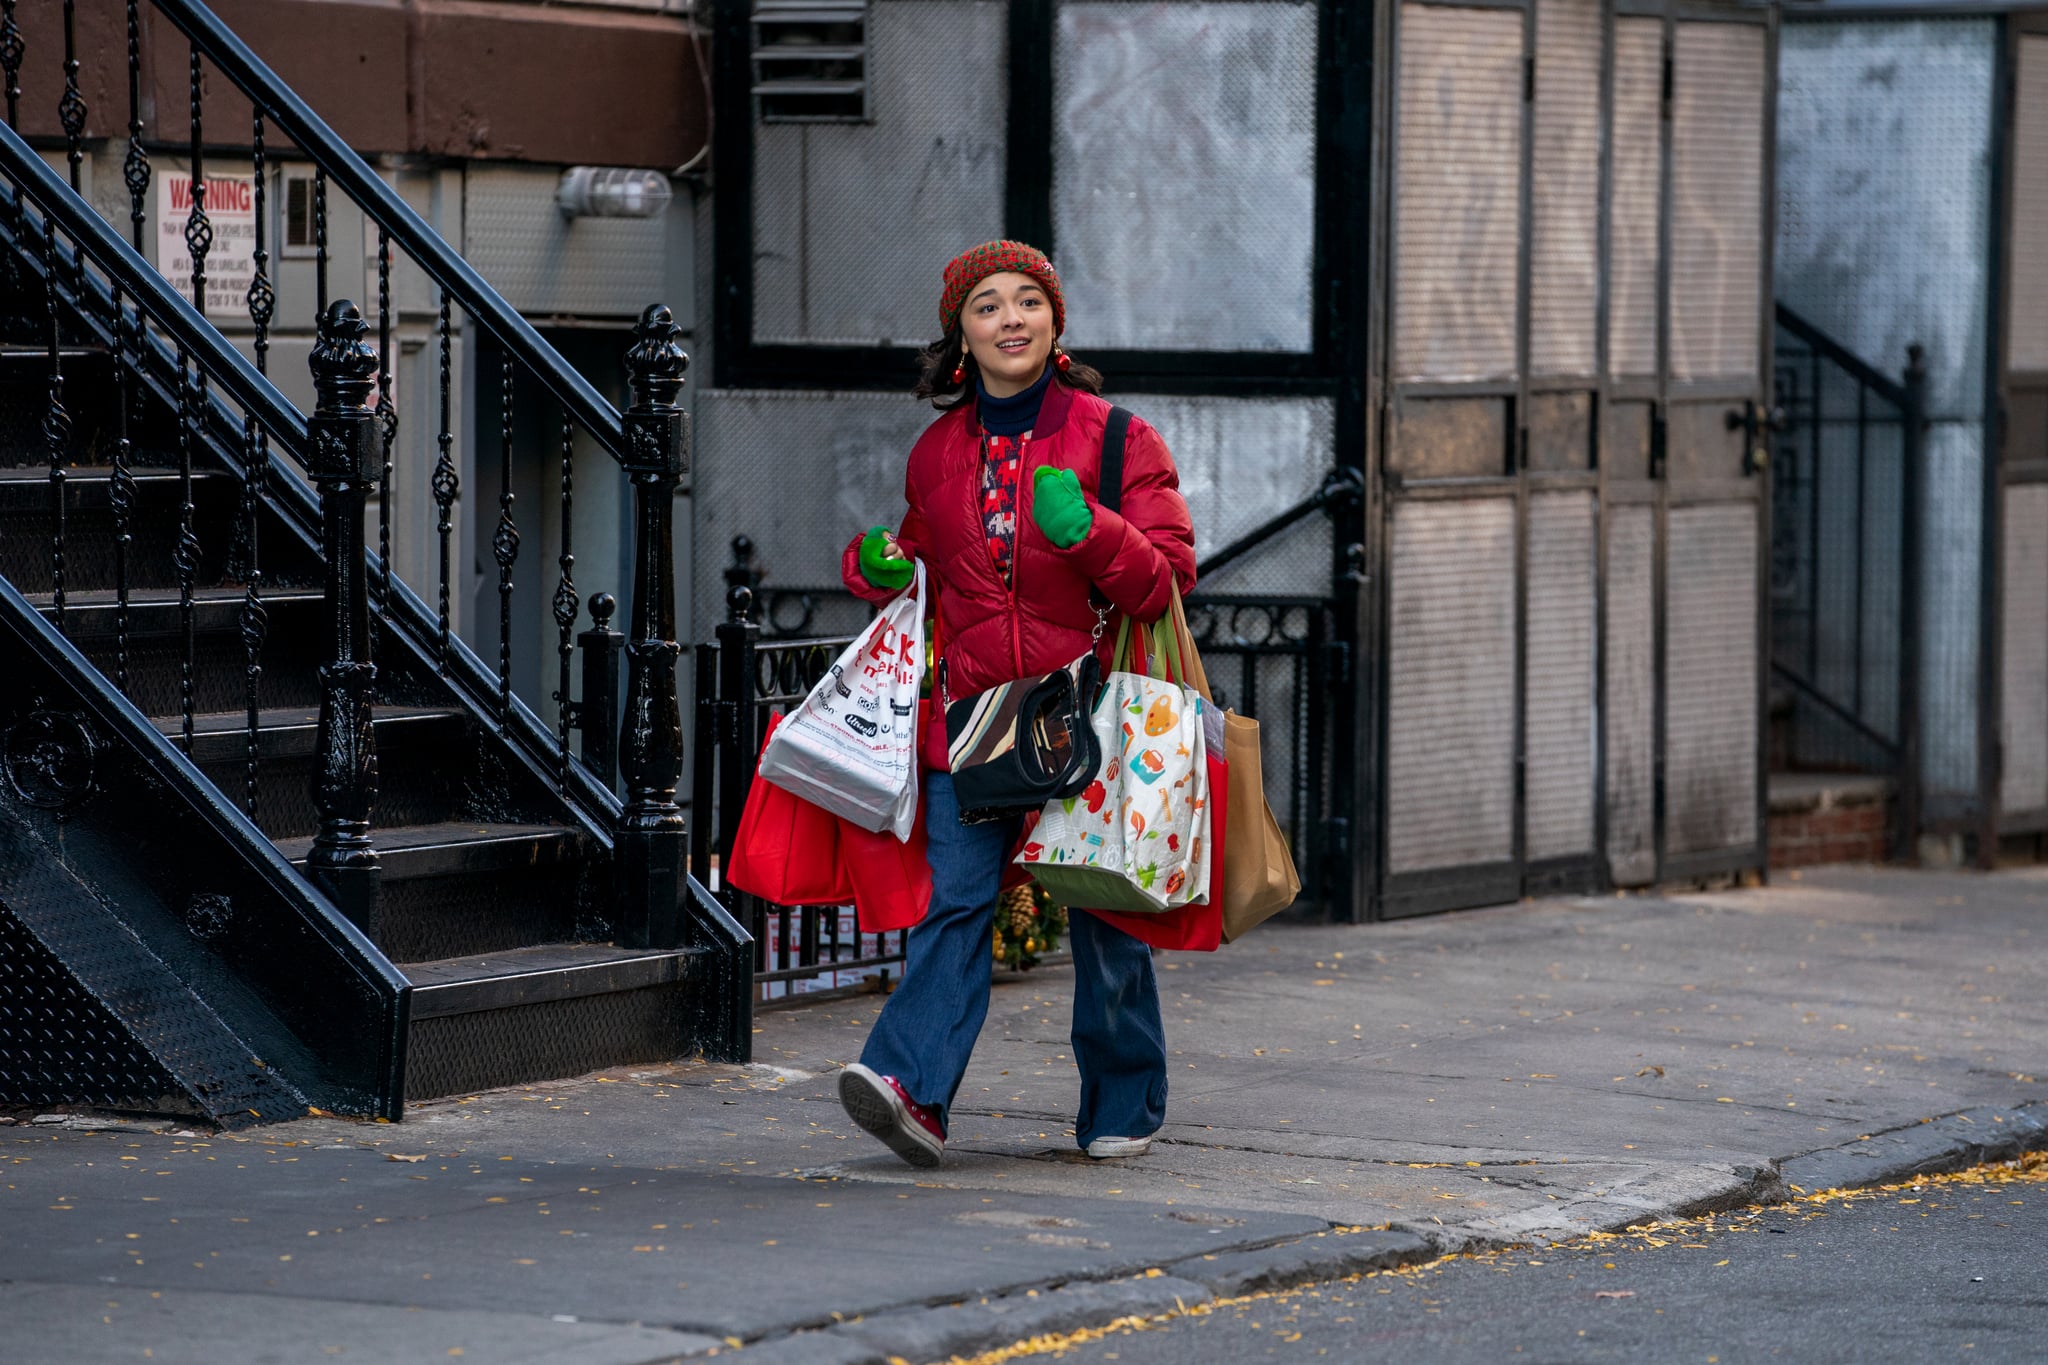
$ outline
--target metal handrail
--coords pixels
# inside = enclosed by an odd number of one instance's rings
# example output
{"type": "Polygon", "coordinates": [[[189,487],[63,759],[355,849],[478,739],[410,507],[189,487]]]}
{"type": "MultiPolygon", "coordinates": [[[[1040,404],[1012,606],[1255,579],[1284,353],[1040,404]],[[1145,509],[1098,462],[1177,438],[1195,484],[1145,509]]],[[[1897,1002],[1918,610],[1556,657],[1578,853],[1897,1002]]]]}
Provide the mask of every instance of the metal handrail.
{"type": "MultiPolygon", "coordinates": [[[[310,437],[305,417],[111,227],[12,129],[0,122],[0,170],[21,189],[15,194],[0,186],[0,201],[18,212],[24,196],[77,243],[88,260],[121,288],[217,385],[259,421],[302,469],[306,468],[310,437]]],[[[586,818],[585,833],[607,848],[622,802],[577,759],[571,763],[570,797],[586,818]]],[[[461,637],[450,637],[449,677],[472,703],[484,709],[495,688],[490,670],[461,637]]],[[[403,579],[390,579],[392,621],[418,642],[435,637],[438,629],[436,616],[403,579]]],[[[512,733],[530,758],[545,755],[550,763],[556,738],[517,695],[510,700],[512,733]]],[[[273,494],[290,503],[302,526],[318,526],[318,513],[308,486],[296,476],[272,481],[273,494]]],[[[214,438],[239,439],[240,425],[225,409],[221,391],[207,395],[214,438]]],[[[103,312],[112,301],[104,287],[88,273],[80,282],[103,312]]],[[[271,471],[291,474],[291,468],[272,451],[271,471]]],[[[382,563],[372,550],[366,556],[374,569],[382,563]]],[[[229,470],[241,478],[242,470],[230,460],[229,470]]],[[[88,314],[82,298],[76,302],[81,314],[88,314]]]]}
{"type": "Polygon", "coordinates": [[[1903,385],[1885,375],[1781,302],[1776,307],[1776,319],[1779,324],[1826,359],[1851,375],[1863,386],[1871,389],[1903,411],[1913,401],[1903,385]]]}
{"type": "Polygon", "coordinates": [[[1313,513],[1328,508],[1331,504],[1362,496],[1364,491],[1363,481],[1357,470],[1344,465],[1329,472],[1315,492],[1212,554],[1197,565],[1197,582],[1214,573],[1313,513]]]}
{"type": "Polygon", "coordinates": [[[199,0],[152,0],[153,4],[328,176],[470,315],[478,319],[568,407],[580,424],[622,464],[628,452],[620,412],[558,353],[539,333],[227,26],[199,0]]]}

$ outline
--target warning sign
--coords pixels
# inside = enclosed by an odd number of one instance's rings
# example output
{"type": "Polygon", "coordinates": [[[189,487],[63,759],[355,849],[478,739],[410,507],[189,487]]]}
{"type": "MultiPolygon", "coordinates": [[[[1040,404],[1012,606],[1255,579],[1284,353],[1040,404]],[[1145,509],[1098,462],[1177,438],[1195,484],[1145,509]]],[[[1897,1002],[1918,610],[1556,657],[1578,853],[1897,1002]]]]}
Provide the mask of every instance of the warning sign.
{"type": "MultiPolygon", "coordinates": [[[[205,258],[206,314],[220,321],[247,318],[246,294],[255,276],[255,187],[252,177],[207,176],[203,208],[211,229],[211,241],[205,258]]],[[[189,300],[192,295],[192,265],[184,234],[192,205],[192,180],[189,174],[169,171],[160,177],[161,192],[158,198],[158,258],[160,269],[173,288],[189,300]]]]}

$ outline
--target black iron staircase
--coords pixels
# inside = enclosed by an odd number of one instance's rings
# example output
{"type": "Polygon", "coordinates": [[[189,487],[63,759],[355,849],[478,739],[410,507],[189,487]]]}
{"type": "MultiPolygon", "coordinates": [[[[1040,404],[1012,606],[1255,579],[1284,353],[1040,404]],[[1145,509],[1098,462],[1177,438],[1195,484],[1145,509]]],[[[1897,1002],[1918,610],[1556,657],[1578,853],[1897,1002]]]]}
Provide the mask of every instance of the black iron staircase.
{"type": "MultiPolygon", "coordinates": [[[[276,303],[259,226],[252,362],[207,321],[205,191],[191,196],[192,299],[175,291],[78,193],[83,112],[67,2],[63,100],[70,182],[13,132],[23,54],[9,5],[0,5],[0,52],[10,115],[0,146],[0,615],[15,666],[0,698],[0,1103],[78,1102],[198,1113],[226,1123],[308,1106],[397,1117],[404,1101],[697,1052],[737,1061],[749,1050],[751,939],[685,869],[670,510],[689,441],[679,402],[687,365],[666,308],[647,309],[627,361],[635,403],[621,415],[575,372],[202,4],[157,0],[151,7],[189,40],[192,182],[204,183],[203,66],[225,76],[254,107],[253,169],[264,186],[266,120],[318,166],[321,293],[313,413],[302,416],[268,380],[266,349],[276,303]],[[559,631],[559,724],[548,728],[512,689],[510,662],[520,527],[507,497],[492,546],[501,598],[495,667],[449,630],[450,329],[458,308],[503,348],[505,394],[516,364],[542,383],[565,443],[580,428],[617,459],[635,494],[634,577],[624,649],[600,620],[583,704],[571,702],[571,662],[580,608],[565,544],[548,610],[559,631]],[[441,385],[435,494],[443,554],[431,606],[365,540],[368,497],[392,494],[388,284],[394,245],[440,290],[441,385]],[[325,194],[344,191],[378,228],[380,297],[371,315],[326,291],[325,194]],[[572,722],[607,723],[621,654],[627,678],[619,733],[569,741],[572,722]],[[610,789],[613,751],[625,778],[623,800],[610,789]]],[[[129,189],[137,244],[150,173],[139,102],[140,4],[128,3],[129,189]]],[[[499,457],[513,459],[509,408],[499,457]]]]}

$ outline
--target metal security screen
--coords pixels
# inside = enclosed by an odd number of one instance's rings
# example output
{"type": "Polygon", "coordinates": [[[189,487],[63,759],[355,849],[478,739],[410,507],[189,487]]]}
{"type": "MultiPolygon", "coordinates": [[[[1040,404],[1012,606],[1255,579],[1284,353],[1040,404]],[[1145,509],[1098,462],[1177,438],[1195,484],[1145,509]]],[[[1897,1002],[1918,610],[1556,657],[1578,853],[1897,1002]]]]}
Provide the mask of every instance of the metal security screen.
{"type": "Polygon", "coordinates": [[[1393,875],[1511,863],[1514,855],[1515,679],[1516,674],[1515,503],[1506,497],[1482,500],[1403,502],[1392,517],[1387,828],[1389,870],[1393,875]]]}
{"type": "Polygon", "coordinates": [[[1597,497],[1592,491],[1533,493],[1529,499],[1527,577],[1527,665],[1524,748],[1526,757],[1525,854],[1532,862],[1588,854],[1595,849],[1597,663],[1597,497]]]}
{"type": "Polygon", "coordinates": [[[1535,376],[1591,376],[1597,372],[1596,334],[1599,296],[1602,10],[1599,0],[1539,0],[1536,9],[1536,52],[1530,243],[1530,369],[1535,376]]]}
{"type": "Polygon", "coordinates": [[[2002,535],[2001,743],[2003,756],[1999,793],[2000,812],[2007,826],[2048,823],[2048,484],[2033,483],[2007,487],[2004,500],[2002,535]]]}
{"type": "Polygon", "coordinates": [[[1671,170],[1670,368],[1673,379],[1752,378],[1758,370],[1764,144],[1765,33],[1759,25],[1680,22],[1675,29],[1671,170]]]}
{"type": "Polygon", "coordinates": [[[1304,352],[1312,350],[1318,10],[1302,0],[1185,0],[1179,3],[1061,3],[1054,53],[1053,238],[1064,285],[1073,305],[1069,333],[1078,348],[1304,352]]]}
{"type": "Polygon", "coordinates": [[[1007,6],[994,0],[874,0],[868,15],[868,121],[860,123],[756,123],[754,130],[753,233],[754,341],[767,343],[919,346],[937,335],[936,300],[941,269],[963,246],[1003,235],[1007,109],[1007,6]]]}
{"type": "Polygon", "coordinates": [[[2048,34],[2019,35],[2013,121],[2012,220],[2009,281],[2008,365],[2012,370],[2048,372],[2048,277],[2048,34]]]}
{"type": "Polygon", "coordinates": [[[1666,849],[1671,856],[1750,848],[1758,842],[1757,511],[1752,503],[1674,508],[1669,514],[1666,584],[1666,849]]]}
{"type": "Polygon", "coordinates": [[[1517,375],[1517,289],[1520,229],[1524,17],[1516,11],[1439,8],[1409,2],[1400,11],[1394,207],[1394,362],[1396,378],[1438,380],[1508,379],[1517,375]]]}
{"type": "Polygon", "coordinates": [[[1610,875],[1617,885],[1643,885],[1655,880],[1657,869],[1655,790],[1656,742],[1656,643],[1655,510],[1647,504],[1609,506],[1607,510],[1607,573],[1605,619],[1605,776],[1607,845],[1610,875]]]}
{"type": "Polygon", "coordinates": [[[1658,370],[1658,298],[1663,56],[1662,22],[1644,18],[1619,18],[1614,25],[1613,163],[1610,217],[1609,366],[1615,375],[1650,376],[1658,370]]]}

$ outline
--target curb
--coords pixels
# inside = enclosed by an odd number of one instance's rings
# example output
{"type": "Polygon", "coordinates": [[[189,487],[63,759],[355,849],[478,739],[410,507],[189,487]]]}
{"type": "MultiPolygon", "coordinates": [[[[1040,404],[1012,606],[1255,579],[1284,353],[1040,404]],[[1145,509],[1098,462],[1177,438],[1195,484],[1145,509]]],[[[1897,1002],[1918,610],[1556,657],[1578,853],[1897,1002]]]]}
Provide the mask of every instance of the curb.
{"type": "MultiPolygon", "coordinates": [[[[1497,1230],[1395,1227],[1328,1231],[1258,1249],[1193,1256],[1129,1278],[1070,1282],[1053,1288],[1023,1290],[969,1304],[893,1310],[827,1328],[751,1343],[742,1348],[746,1365],[922,1365],[1087,1328],[1105,1328],[1125,1319],[1147,1319],[1250,1294],[1279,1291],[1430,1261],[1452,1250],[1523,1244],[1497,1230]]],[[[2015,1106],[1983,1107],[1935,1117],[1774,1163],[1774,1169],[1737,1168],[1737,1177],[1724,1192],[1655,1208],[1590,1201],[1579,1210],[1584,1227],[1531,1230],[1554,1239],[1756,1203],[1773,1204],[1821,1189],[1858,1189],[1895,1183],[2048,1149],[2048,1100],[2015,1106]]]]}

